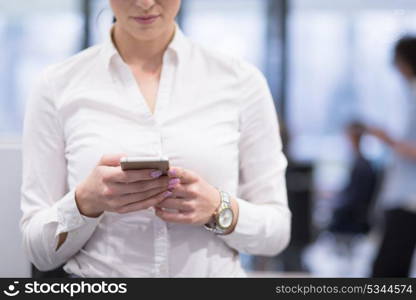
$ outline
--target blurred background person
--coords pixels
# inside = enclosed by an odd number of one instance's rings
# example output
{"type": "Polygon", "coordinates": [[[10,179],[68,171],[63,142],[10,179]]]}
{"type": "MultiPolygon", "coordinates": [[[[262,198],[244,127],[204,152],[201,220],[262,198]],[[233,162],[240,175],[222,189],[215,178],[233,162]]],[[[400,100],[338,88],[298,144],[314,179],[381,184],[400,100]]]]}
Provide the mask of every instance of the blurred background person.
{"type": "Polygon", "coordinates": [[[328,227],[328,231],[335,239],[334,241],[337,253],[351,259],[354,253],[354,249],[370,231],[372,223],[370,219],[371,215],[371,206],[376,196],[377,186],[379,174],[372,161],[366,158],[362,150],[362,142],[365,131],[364,125],[361,122],[355,121],[348,123],[345,129],[345,133],[350,145],[352,154],[350,168],[346,185],[334,199],[335,202],[333,215],[328,227]]]}
{"type": "Polygon", "coordinates": [[[379,139],[392,150],[392,163],[387,169],[382,194],[380,199],[385,208],[385,225],[383,238],[373,266],[373,277],[408,277],[416,242],[416,235],[414,231],[416,227],[416,186],[415,182],[416,174],[416,36],[406,36],[397,42],[394,52],[394,62],[397,69],[406,81],[409,94],[406,113],[406,126],[401,136],[394,137],[382,129],[374,127],[368,127],[367,132],[379,139]]]}
{"type": "Polygon", "coordinates": [[[370,229],[370,223],[369,216],[370,206],[375,196],[377,177],[377,173],[370,160],[365,157],[360,147],[363,135],[365,131],[365,127],[359,122],[354,121],[347,125],[346,130],[346,134],[350,142],[353,154],[351,166],[351,171],[348,182],[344,189],[340,193],[336,200],[337,201],[332,220],[329,226],[329,231],[338,234],[354,235],[359,234],[367,234],[370,229]]]}

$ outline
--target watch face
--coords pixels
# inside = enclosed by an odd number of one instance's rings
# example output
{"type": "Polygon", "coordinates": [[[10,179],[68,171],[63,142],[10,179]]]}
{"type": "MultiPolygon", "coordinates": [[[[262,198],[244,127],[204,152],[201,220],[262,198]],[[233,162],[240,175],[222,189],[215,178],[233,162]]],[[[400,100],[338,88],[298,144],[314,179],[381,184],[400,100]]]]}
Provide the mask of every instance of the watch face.
{"type": "Polygon", "coordinates": [[[219,226],[225,229],[229,228],[231,226],[233,219],[233,212],[230,208],[226,208],[228,209],[225,209],[220,212],[218,220],[219,226]]]}

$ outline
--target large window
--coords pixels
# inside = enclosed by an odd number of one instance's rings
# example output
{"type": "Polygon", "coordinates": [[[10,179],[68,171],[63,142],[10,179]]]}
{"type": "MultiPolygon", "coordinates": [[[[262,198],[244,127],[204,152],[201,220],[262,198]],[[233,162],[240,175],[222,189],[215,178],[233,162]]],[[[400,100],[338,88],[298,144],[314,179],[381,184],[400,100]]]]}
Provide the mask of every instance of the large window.
{"type": "Polygon", "coordinates": [[[246,59],[261,69],[265,69],[265,59],[264,55],[266,51],[267,7],[267,1],[261,0],[231,0],[227,1],[217,0],[191,0],[184,2],[183,19],[183,29],[192,39],[200,44],[217,50],[223,53],[246,59]]]}
{"type": "Polygon", "coordinates": [[[89,44],[92,45],[99,43],[105,40],[109,35],[109,31],[111,27],[113,18],[112,10],[109,6],[109,1],[97,0],[90,0],[90,37],[89,44]]]}
{"type": "Polygon", "coordinates": [[[83,22],[80,1],[72,0],[49,1],[34,0],[30,1],[18,0],[9,1],[5,0],[0,0],[0,39],[2,47],[0,49],[0,135],[3,139],[22,135],[21,134],[25,103],[40,72],[45,66],[62,60],[79,50],[81,46],[82,28],[83,22]]]}
{"type": "MultiPolygon", "coordinates": [[[[288,107],[288,121],[291,137],[290,152],[293,158],[299,161],[312,161],[316,166],[316,188],[323,198],[342,187],[348,170],[349,148],[344,136],[344,128],[347,123],[357,119],[366,123],[378,125],[394,133],[400,132],[402,123],[402,113],[405,107],[403,82],[394,69],[392,62],[392,47],[398,38],[407,33],[416,33],[416,1],[363,0],[359,1],[293,0],[289,21],[289,82],[287,103],[288,107]]],[[[379,160],[383,158],[385,153],[381,145],[375,140],[367,138],[363,149],[370,159],[379,160]]]]}

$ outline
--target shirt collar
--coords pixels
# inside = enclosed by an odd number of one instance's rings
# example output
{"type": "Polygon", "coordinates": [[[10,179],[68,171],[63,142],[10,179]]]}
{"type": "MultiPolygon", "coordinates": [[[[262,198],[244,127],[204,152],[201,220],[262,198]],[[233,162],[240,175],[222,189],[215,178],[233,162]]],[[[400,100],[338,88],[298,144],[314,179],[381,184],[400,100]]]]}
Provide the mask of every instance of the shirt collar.
{"type": "MultiPolygon", "coordinates": [[[[182,31],[176,23],[175,31],[174,36],[172,40],[169,44],[166,51],[172,50],[177,56],[179,61],[188,57],[188,52],[190,48],[190,42],[188,38],[184,35],[182,31]]],[[[114,27],[114,25],[110,30],[104,42],[101,54],[104,60],[106,67],[109,67],[111,62],[114,57],[119,56],[118,50],[116,48],[112,39],[112,34],[114,27]]]]}

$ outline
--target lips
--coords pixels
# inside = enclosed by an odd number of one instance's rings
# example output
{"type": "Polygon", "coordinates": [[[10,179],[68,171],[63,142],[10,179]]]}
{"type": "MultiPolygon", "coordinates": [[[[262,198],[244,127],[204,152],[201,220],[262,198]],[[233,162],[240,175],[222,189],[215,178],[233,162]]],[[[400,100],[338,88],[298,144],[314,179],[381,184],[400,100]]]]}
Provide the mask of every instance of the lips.
{"type": "Polygon", "coordinates": [[[150,24],[156,21],[159,17],[159,15],[150,15],[146,16],[142,16],[134,17],[132,18],[137,22],[141,24],[150,24]]]}

